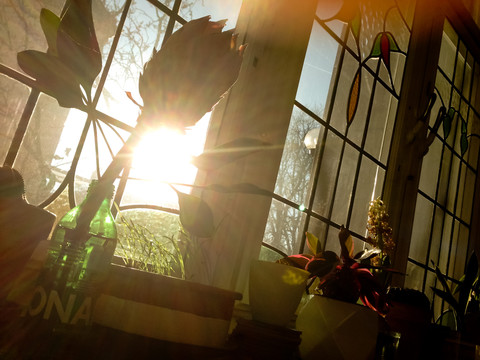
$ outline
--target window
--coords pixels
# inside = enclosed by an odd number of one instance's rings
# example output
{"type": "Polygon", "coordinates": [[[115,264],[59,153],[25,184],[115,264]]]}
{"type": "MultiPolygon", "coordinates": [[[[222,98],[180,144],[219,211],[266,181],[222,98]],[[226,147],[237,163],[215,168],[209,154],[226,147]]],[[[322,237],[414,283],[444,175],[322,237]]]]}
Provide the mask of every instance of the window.
{"type": "MultiPolygon", "coordinates": [[[[444,26],[435,85],[439,100],[434,106],[430,120],[430,127],[433,127],[441,107],[443,107],[446,117],[423,161],[415,212],[407,273],[406,286],[418,288],[431,295],[430,287],[436,287],[436,276],[431,270],[433,264],[438,265],[442,272],[454,279],[460,279],[464,273],[467,260],[474,247],[471,231],[473,218],[473,207],[475,196],[475,183],[478,176],[478,158],[480,142],[478,137],[479,115],[478,91],[479,63],[447,19],[444,26]]],[[[438,317],[442,311],[442,301],[434,301],[435,316],[438,317]]]]}
{"type": "MultiPolygon", "coordinates": [[[[194,153],[242,137],[252,137],[269,144],[267,148],[215,171],[197,173],[190,169],[187,178],[162,180],[202,185],[250,183],[276,193],[276,200],[256,195],[203,192],[202,197],[212,205],[219,230],[204,250],[209,264],[209,282],[217,286],[244,291],[251,259],[258,257],[262,243],[288,254],[304,251],[304,234],[306,230],[318,236],[330,250],[336,250],[338,228],[343,224],[353,232],[357,248],[363,246],[369,201],[381,196],[388,206],[397,243],[394,265],[410,275],[393,279],[395,284],[426,290],[434,283],[429,262],[434,259],[454,279],[462,273],[467,253],[480,245],[479,228],[472,220],[479,211],[478,188],[478,131],[478,47],[475,43],[479,30],[460,2],[445,1],[434,11],[423,1],[352,2],[354,10],[343,7],[343,1],[307,0],[293,4],[287,0],[184,1],[178,0],[94,1],[94,19],[103,54],[103,69],[95,84],[95,111],[85,112],[60,108],[55,100],[32,89],[32,81],[17,68],[15,53],[25,49],[46,49],[46,44],[37,19],[42,5],[59,14],[65,1],[21,1],[14,4],[4,1],[2,15],[17,21],[3,21],[0,75],[2,136],[0,155],[6,164],[13,165],[25,175],[28,200],[60,215],[84,196],[88,181],[100,175],[134,127],[139,108],[124,94],[127,90],[139,101],[137,79],[153,48],[161,45],[165,38],[186,21],[210,13],[214,20],[226,17],[240,35],[239,42],[248,44],[239,80],[227,97],[199,125],[200,139],[194,153]],[[424,157],[425,137],[432,131],[440,106],[452,107],[461,115],[451,119],[449,137],[441,127],[424,157]],[[432,92],[438,96],[430,115],[430,126],[422,126],[432,92]],[[313,133],[315,148],[306,149],[304,138],[313,133]],[[468,136],[468,151],[462,152],[463,134],[468,136]]],[[[161,182],[155,169],[164,169],[155,158],[142,165],[138,156],[118,180],[116,199],[122,212],[150,226],[153,232],[164,234],[177,232],[177,200],[160,190],[161,182]]]]}
{"type": "MultiPolygon", "coordinates": [[[[345,225],[359,239],[366,235],[367,214],[370,201],[381,197],[406,58],[409,41],[414,1],[372,3],[366,4],[359,2],[350,16],[346,15],[348,3],[319,1],[302,71],[275,191],[291,204],[273,201],[265,234],[264,241],[288,254],[306,251],[304,244],[306,231],[314,233],[329,250],[339,251],[338,234],[339,225],[345,225]],[[318,139],[316,148],[309,152],[304,145],[304,137],[315,128],[318,139]],[[384,37],[390,47],[382,52],[380,44],[384,37]]],[[[357,250],[363,246],[363,241],[356,241],[357,250]]]]}
{"type": "MultiPolygon", "coordinates": [[[[126,96],[129,91],[133,99],[142,102],[138,92],[138,80],[144,65],[150,58],[154,48],[158,49],[169,35],[190,19],[210,15],[214,21],[229,17],[226,28],[234,28],[242,1],[207,1],[179,0],[154,1],[108,0],[92,2],[95,28],[102,54],[103,68],[94,85],[94,97],[95,111],[88,112],[60,107],[55,99],[28,88],[31,82],[17,66],[16,53],[28,49],[46,50],[47,44],[39,22],[41,8],[45,7],[59,15],[66,0],[46,1],[33,1],[23,0],[15,3],[2,1],[3,23],[2,44],[3,61],[0,79],[3,104],[1,118],[3,139],[0,143],[0,154],[5,165],[14,165],[25,177],[28,201],[54,212],[59,218],[85,196],[88,183],[102,174],[135,125],[139,112],[138,106],[126,96]]],[[[209,119],[208,113],[188,135],[179,149],[180,157],[173,157],[159,145],[172,146],[171,138],[158,138],[159,134],[149,134],[137,150],[131,166],[116,183],[115,201],[123,213],[138,224],[147,226],[151,232],[172,236],[178,234],[178,205],[175,193],[165,182],[192,184],[197,170],[188,163],[190,156],[202,152],[209,119]],[[183,168],[177,165],[183,161],[183,168]]]]}

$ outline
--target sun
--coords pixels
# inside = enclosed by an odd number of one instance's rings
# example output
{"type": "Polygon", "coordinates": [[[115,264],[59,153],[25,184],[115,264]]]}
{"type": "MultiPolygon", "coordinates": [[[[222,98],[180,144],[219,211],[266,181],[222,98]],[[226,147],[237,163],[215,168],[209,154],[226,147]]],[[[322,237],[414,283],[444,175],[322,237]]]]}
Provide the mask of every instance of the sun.
{"type": "MultiPolygon", "coordinates": [[[[130,177],[134,183],[136,197],[141,198],[149,203],[155,203],[163,206],[176,207],[178,199],[175,193],[171,188],[169,184],[193,184],[198,169],[191,162],[192,157],[200,154],[203,150],[208,119],[203,119],[193,128],[189,129],[183,134],[166,128],[162,128],[145,134],[139,145],[135,148],[132,163],[130,177]]],[[[182,187],[176,186],[182,192],[190,192],[191,187],[182,187]]]]}

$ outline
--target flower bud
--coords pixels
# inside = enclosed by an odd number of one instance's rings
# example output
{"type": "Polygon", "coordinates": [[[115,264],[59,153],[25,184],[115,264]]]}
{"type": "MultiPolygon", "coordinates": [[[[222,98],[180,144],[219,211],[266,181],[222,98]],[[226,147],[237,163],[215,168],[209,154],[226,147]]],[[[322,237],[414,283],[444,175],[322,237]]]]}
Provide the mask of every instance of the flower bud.
{"type": "Polygon", "coordinates": [[[150,125],[157,126],[166,126],[183,131],[187,127],[193,126],[205,113],[209,112],[236,80],[239,72],[245,47],[236,45],[237,35],[231,30],[222,32],[226,20],[215,22],[210,21],[210,17],[204,17],[189,22],[172,34],[159,51],[154,50],[152,58],[144,67],[144,71],[139,80],[139,90],[144,103],[142,114],[142,119],[150,125]]]}

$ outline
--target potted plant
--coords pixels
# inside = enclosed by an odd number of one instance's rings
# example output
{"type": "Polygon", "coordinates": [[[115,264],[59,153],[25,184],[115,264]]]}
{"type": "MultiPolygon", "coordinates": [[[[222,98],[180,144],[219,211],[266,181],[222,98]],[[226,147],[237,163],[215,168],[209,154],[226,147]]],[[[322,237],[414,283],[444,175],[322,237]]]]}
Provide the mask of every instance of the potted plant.
{"type": "Polygon", "coordinates": [[[450,286],[446,275],[441,272],[438,266],[434,266],[437,279],[443,287],[443,290],[432,287],[432,291],[449,305],[450,309],[443,313],[437,321],[439,323],[449,325],[460,334],[462,340],[476,344],[480,344],[480,326],[478,325],[480,318],[480,288],[478,258],[473,251],[468,261],[464,275],[457,281],[455,286],[450,286]],[[453,314],[453,324],[445,324],[450,314],[453,314]]]}
{"type": "Polygon", "coordinates": [[[370,259],[379,253],[379,249],[363,250],[353,256],[353,241],[349,231],[342,226],[339,233],[339,240],[341,248],[340,257],[334,252],[322,249],[320,242],[313,234],[307,233],[307,244],[312,254],[302,254],[285,257],[280,262],[304,269],[310,272],[310,281],[306,290],[313,295],[306,305],[301,309],[297,319],[297,329],[302,331],[302,342],[299,347],[303,359],[315,359],[320,352],[328,359],[369,359],[374,355],[378,331],[378,315],[384,315],[388,309],[386,298],[386,289],[378,281],[369,269],[375,266],[366,264],[362,261],[370,259]],[[365,306],[357,304],[360,299],[365,306]]]}

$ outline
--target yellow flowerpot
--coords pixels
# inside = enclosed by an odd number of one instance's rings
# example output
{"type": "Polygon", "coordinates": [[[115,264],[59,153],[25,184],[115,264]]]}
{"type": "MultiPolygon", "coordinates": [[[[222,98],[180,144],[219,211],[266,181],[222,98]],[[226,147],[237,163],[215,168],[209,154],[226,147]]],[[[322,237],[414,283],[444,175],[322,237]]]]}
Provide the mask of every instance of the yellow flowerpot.
{"type": "Polygon", "coordinates": [[[287,326],[292,319],[301,299],[306,287],[306,281],[309,275],[307,271],[290,266],[266,261],[256,260],[251,263],[250,271],[249,296],[252,315],[253,320],[269,324],[281,326],[287,326]]]}

